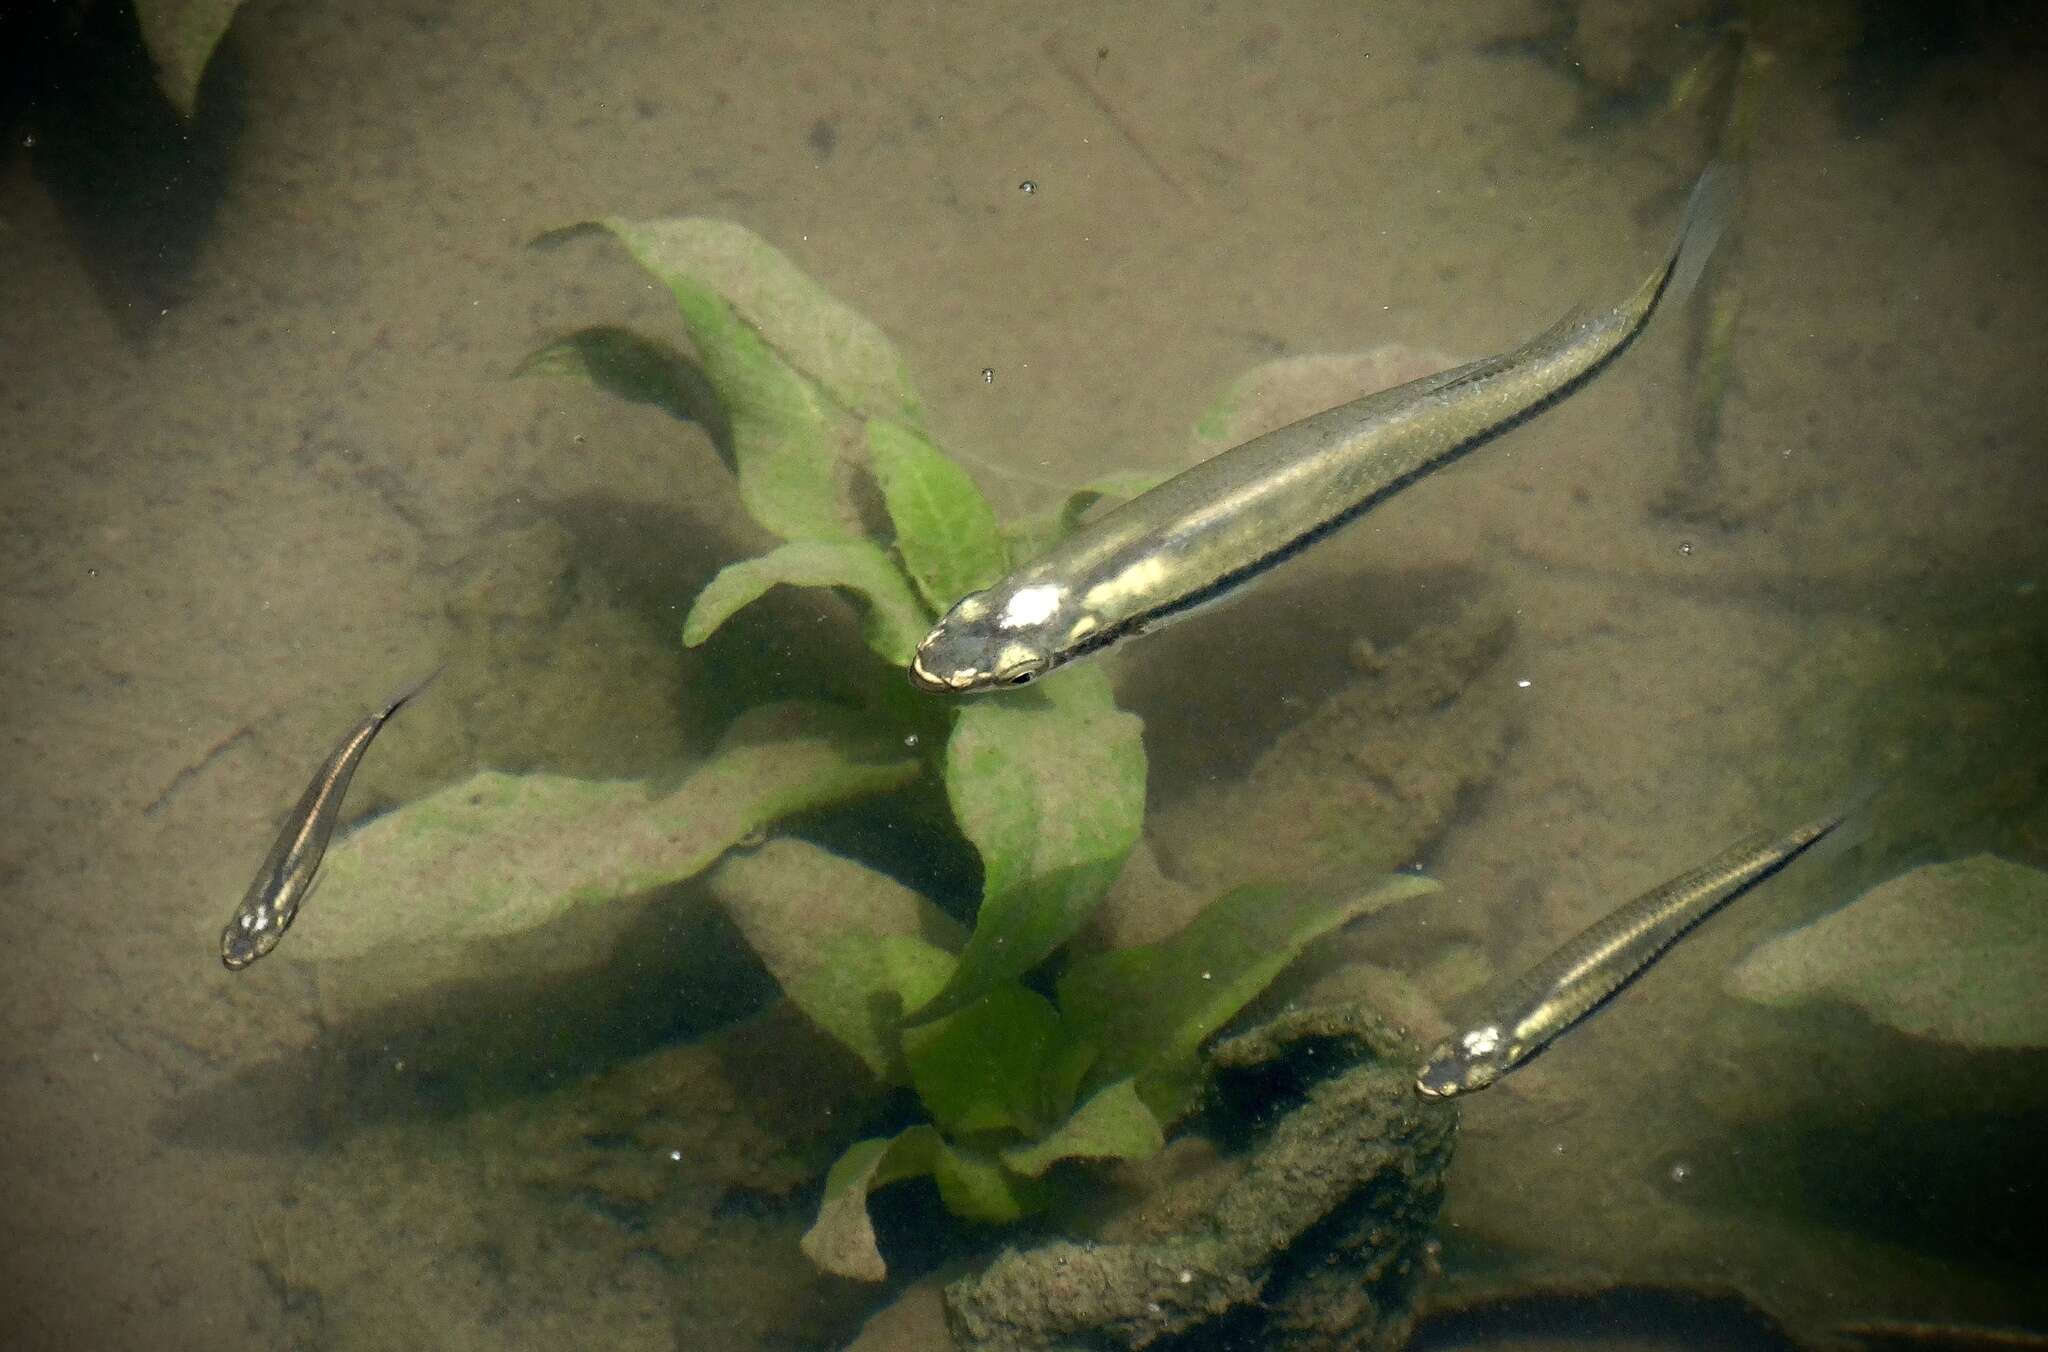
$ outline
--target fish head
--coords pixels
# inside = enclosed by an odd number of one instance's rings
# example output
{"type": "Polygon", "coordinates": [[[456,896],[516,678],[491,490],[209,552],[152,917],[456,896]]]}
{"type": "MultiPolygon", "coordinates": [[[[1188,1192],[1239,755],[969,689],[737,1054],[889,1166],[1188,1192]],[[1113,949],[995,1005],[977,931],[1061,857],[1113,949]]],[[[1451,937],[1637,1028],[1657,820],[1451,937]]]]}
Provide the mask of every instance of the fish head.
{"type": "Polygon", "coordinates": [[[918,646],[909,669],[912,683],[923,690],[940,693],[966,694],[1027,685],[1068,660],[1094,624],[1079,608],[1069,587],[1026,577],[968,595],[946,612],[918,646]]]}
{"type": "Polygon", "coordinates": [[[257,917],[245,913],[238,916],[225,927],[221,935],[220,954],[224,966],[231,971],[238,971],[252,964],[275,947],[280,933],[274,926],[257,931],[249,926],[257,917]]]}
{"type": "Polygon", "coordinates": [[[220,958],[227,970],[240,971],[266,955],[275,948],[296,913],[296,904],[281,906],[273,900],[242,905],[223,929],[220,941],[220,958]]]}
{"type": "Polygon", "coordinates": [[[1498,1025],[1486,1024],[1468,1030],[1441,1043],[1428,1057],[1417,1074],[1416,1091],[1427,1098],[1447,1098],[1480,1090],[1490,1085],[1521,1059],[1521,1049],[1498,1025]]]}

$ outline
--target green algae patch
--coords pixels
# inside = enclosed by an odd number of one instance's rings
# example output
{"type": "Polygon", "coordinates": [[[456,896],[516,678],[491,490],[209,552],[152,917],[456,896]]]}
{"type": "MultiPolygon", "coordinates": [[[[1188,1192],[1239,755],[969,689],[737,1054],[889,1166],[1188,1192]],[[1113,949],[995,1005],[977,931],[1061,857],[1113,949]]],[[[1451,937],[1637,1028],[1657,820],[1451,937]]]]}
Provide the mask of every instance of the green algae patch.
{"type": "Polygon", "coordinates": [[[1728,989],[1741,998],[1772,1005],[1831,1000],[1851,1004],[1873,1020],[1914,1037],[1975,1049],[2035,1049],[2048,1047],[2048,1000],[2042,997],[2043,972],[2048,972],[2048,873],[1987,854],[1951,863],[1918,867],[1871,890],[1850,905],[1761,945],[1730,972],[1728,989]]]}
{"type": "Polygon", "coordinates": [[[901,787],[918,773],[917,762],[858,732],[850,715],[822,706],[776,705],[753,710],[734,725],[713,755],[670,791],[652,794],[642,781],[589,781],[554,775],[484,772],[381,817],[336,844],[325,863],[319,895],[295,928],[291,949],[299,957],[322,961],[514,935],[537,928],[578,909],[690,878],[783,817],[901,787]]]}

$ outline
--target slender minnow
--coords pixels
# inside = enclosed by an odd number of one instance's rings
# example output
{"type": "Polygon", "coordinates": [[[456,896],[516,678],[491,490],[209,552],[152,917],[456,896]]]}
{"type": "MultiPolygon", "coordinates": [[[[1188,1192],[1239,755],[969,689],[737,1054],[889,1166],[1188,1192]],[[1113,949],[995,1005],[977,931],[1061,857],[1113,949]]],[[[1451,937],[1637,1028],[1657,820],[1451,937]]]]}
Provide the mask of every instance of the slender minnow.
{"type": "Polygon", "coordinates": [[[1627,903],[1563,945],[1517,981],[1487,999],[1485,1008],[1434,1049],[1417,1073],[1416,1090],[1425,1097],[1442,1098],[1481,1090],[1536,1054],[1621,991],[1704,919],[1781,869],[1842,826],[1854,809],[1845,806],[1782,835],[1758,832],[1712,859],[1627,903]]]}
{"type": "Polygon", "coordinates": [[[438,668],[365,717],[348,732],[321,765],[288,818],[249,889],[221,934],[220,957],[230,971],[240,971],[271,951],[294,920],[311,887],[332,836],[351,777],[382,726],[441,673],[438,668]]]}
{"type": "Polygon", "coordinates": [[[1726,170],[1710,168],[1695,186],[1672,253],[1624,302],[1603,314],[1568,318],[1517,348],[1328,409],[1216,455],[1099,517],[1029,564],[955,604],[919,644],[909,670],[915,686],[939,693],[967,693],[1027,683],[1054,668],[1155,628],[1236,591],[1408,485],[1566,397],[1620,356],[1666,297],[1681,295],[1694,284],[1724,225],[1730,192],[1726,170]]]}

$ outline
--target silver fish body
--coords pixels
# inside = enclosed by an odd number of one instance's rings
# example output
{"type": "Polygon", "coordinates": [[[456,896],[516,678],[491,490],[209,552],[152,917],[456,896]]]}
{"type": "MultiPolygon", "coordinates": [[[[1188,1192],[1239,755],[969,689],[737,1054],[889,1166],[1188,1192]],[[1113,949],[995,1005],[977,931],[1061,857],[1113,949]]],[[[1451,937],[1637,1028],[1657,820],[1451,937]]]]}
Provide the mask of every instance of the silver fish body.
{"type": "Polygon", "coordinates": [[[1172,621],[1247,584],[1403,488],[1570,394],[1611,363],[1642,330],[1662,301],[1691,287],[1718,237],[1727,212],[1727,174],[1713,168],[1696,185],[1672,253],[1626,300],[1602,314],[1570,318],[1510,351],[1360,398],[1268,433],[1211,458],[1092,521],[1036,560],[954,605],[921,642],[909,670],[914,685],[938,693],[968,693],[1027,683],[1051,669],[1172,621]]]}
{"type": "Polygon", "coordinates": [[[310,890],[331,838],[352,776],[374,738],[388,720],[438,676],[436,670],[351,727],[321,765],[287,819],[246,894],[220,935],[220,960],[231,971],[240,971],[271,951],[291,925],[310,890]]]}
{"type": "Polygon", "coordinates": [[[1852,813],[1845,807],[1781,835],[1762,833],[1744,839],[1709,861],[1632,900],[1569,941],[1518,980],[1487,999],[1483,1009],[1431,1052],[1418,1073],[1416,1088],[1424,1097],[1445,1098],[1485,1088],[1562,1036],[1625,987],[1707,917],[1796,859],[1842,826],[1852,813]]]}

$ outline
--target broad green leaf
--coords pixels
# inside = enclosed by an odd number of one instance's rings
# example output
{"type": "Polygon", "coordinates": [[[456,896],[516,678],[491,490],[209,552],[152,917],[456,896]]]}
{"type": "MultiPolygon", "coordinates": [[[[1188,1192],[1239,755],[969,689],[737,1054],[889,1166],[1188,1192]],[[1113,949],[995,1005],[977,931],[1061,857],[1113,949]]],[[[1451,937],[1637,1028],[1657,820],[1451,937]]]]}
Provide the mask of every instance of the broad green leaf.
{"type": "Polygon", "coordinates": [[[667,344],[619,326],[594,326],[563,336],[528,355],[512,373],[515,378],[536,374],[582,379],[615,396],[660,408],[675,418],[701,425],[729,469],[737,470],[730,419],[709,377],[694,361],[667,344]]]}
{"type": "Polygon", "coordinates": [[[188,119],[194,114],[199,87],[209,60],[243,0],[136,0],[135,13],[144,43],[157,70],[158,83],[173,106],[188,119]]]}
{"type": "Polygon", "coordinates": [[[865,1139],[849,1147],[829,1170],[817,1218],[799,1242],[803,1252],[823,1271],[856,1280],[882,1282],[888,1275],[866,1207],[868,1194],[888,1184],[932,1172],[944,1144],[935,1128],[925,1125],[912,1127],[894,1137],[865,1139]]]}
{"type": "Polygon", "coordinates": [[[1071,965],[1058,983],[1059,1006],[1074,1037],[1095,1044],[1101,1053],[1089,1077],[1097,1085],[1135,1075],[1154,1110],[1170,1120],[1181,1078],[1194,1062],[1200,1045],[1270,984],[1309,943],[1350,920],[1404,899],[1438,891],[1435,881],[1412,875],[1391,875],[1367,891],[1336,897],[1257,887],[1238,888],[1215,901],[1181,931],[1155,943],[1084,957],[1071,965]]]}
{"type": "Polygon", "coordinates": [[[610,218],[603,222],[627,247],[637,262],[683,298],[677,284],[718,297],[800,378],[818,387],[842,408],[862,418],[889,418],[915,425],[922,420],[922,408],[900,356],[882,330],[802,272],[786,255],[738,223],[713,218],[686,217],[636,221],[610,218]]]}
{"type": "Polygon", "coordinates": [[[852,592],[863,605],[866,637],[871,649],[896,666],[906,666],[931,621],[900,569],[880,547],[866,541],[811,541],[787,543],[766,555],[726,566],[702,589],[685,620],[682,639],[687,646],[699,646],[733,614],[777,585],[836,587],[852,592]]]}
{"type": "Polygon", "coordinates": [[[689,878],[780,818],[900,787],[916,776],[919,764],[890,739],[867,735],[855,714],[822,706],[770,705],[751,711],[734,725],[713,755],[669,791],[653,795],[642,781],[585,781],[557,775],[483,772],[376,819],[337,843],[326,858],[319,895],[289,936],[292,952],[316,960],[355,958],[386,950],[489,939],[534,929],[572,911],[689,878]]]}
{"type": "Polygon", "coordinates": [[[1083,1104],[1056,1131],[1029,1145],[1010,1148],[1001,1153],[1002,1162],[1010,1169],[1031,1178],[1041,1177],[1052,1165],[1063,1159],[1147,1159],[1164,1147],[1164,1133],[1160,1122],[1138,1093],[1135,1080],[1127,1077],[1104,1087],[1083,1104]]]}
{"type": "Polygon", "coordinates": [[[847,932],[828,942],[812,964],[781,983],[786,994],[819,1028],[852,1050],[882,1084],[909,1084],[913,1075],[902,1048],[903,1013],[928,1001],[943,988],[957,961],[950,952],[915,937],[847,932]]]}
{"type": "Polygon", "coordinates": [[[942,611],[967,594],[987,587],[1005,572],[1006,556],[992,509],[966,472],[914,429],[880,418],[866,424],[871,465],[896,531],[896,547],[924,599],[936,611],[942,611]]]}
{"type": "Polygon", "coordinates": [[[931,1170],[943,1201],[953,1214],[987,1224],[1007,1224],[1043,1207],[1048,1195],[1043,1185],[1005,1169],[995,1157],[952,1143],[942,1142],[932,1161],[931,1170]]]}
{"type": "Polygon", "coordinates": [[[750,515],[766,529],[786,540],[854,539],[862,535],[858,514],[851,497],[842,438],[850,432],[846,417],[815,382],[790,364],[712,281],[691,271],[691,253],[671,238],[674,228],[688,221],[636,221],[608,218],[550,232],[535,242],[543,247],[603,229],[618,239],[636,261],[670,289],[703,368],[729,417],[740,497],[750,515]]]}
{"type": "Polygon", "coordinates": [[[959,1012],[905,1032],[903,1041],[912,1083],[926,1109],[941,1128],[953,1136],[1008,1130],[1030,1136],[1049,1126],[1043,1103],[1044,1071],[1060,1039],[1059,1017],[1048,1000],[1014,983],[1004,983],[959,1012]]]}
{"type": "Polygon", "coordinates": [[[1027,691],[964,704],[946,748],[946,786],[957,823],[982,857],[986,888],[972,935],[947,990],[917,1014],[923,1020],[955,1011],[1041,962],[1082,926],[1118,873],[1139,832],[1144,808],[1145,760],[1140,719],[1115,707],[1108,682],[1099,670],[1081,667],[1064,671],[1027,691]]]}

